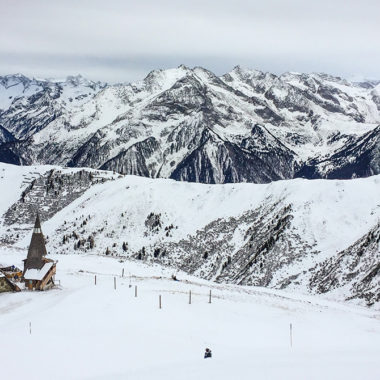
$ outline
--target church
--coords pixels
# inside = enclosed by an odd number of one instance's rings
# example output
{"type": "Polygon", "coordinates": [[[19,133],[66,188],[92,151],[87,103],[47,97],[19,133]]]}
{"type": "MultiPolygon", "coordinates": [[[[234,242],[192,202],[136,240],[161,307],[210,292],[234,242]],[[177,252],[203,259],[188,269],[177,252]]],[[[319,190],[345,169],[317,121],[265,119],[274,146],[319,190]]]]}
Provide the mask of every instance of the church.
{"type": "Polygon", "coordinates": [[[44,237],[41,229],[41,225],[39,215],[37,214],[27,257],[24,262],[23,278],[27,289],[32,290],[46,290],[54,286],[54,278],[56,271],[56,262],[50,259],[46,258],[47,252],[44,237]]]}

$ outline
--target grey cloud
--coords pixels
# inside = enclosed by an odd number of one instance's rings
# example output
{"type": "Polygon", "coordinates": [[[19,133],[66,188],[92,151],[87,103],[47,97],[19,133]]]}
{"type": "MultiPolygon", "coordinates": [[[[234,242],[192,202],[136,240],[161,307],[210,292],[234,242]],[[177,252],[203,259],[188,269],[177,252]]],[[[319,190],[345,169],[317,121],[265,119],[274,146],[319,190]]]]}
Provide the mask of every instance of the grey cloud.
{"type": "Polygon", "coordinates": [[[238,0],[232,1],[152,1],[86,0],[57,2],[38,0],[32,2],[23,0],[15,1],[2,0],[2,22],[0,26],[0,72],[5,73],[19,71],[29,74],[59,76],[76,72],[112,82],[134,80],[143,76],[151,69],[177,66],[181,63],[191,66],[202,65],[219,74],[229,71],[236,64],[279,73],[285,71],[322,71],[345,76],[356,74],[380,78],[380,45],[377,40],[380,30],[378,19],[380,12],[380,2],[368,0],[358,1],[343,0],[327,1],[286,0],[248,1],[238,0]]]}

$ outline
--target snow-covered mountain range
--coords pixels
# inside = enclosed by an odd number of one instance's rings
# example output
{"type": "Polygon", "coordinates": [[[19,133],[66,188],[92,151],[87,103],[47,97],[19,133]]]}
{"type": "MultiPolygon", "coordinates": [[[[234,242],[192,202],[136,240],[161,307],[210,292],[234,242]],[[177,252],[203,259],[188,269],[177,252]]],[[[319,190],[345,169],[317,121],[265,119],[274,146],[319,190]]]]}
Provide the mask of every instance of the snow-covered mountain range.
{"type": "Polygon", "coordinates": [[[36,211],[41,213],[50,251],[58,254],[89,253],[114,256],[157,263],[217,282],[290,289],[307,293],[326,293],[332,298],[357,300],[371,306],[380,301],[379,263],[380,259],[380,82],[370,81],[357,83],[324,74],[286,73],[280,76],[236,67],[228,74],[218,76],[200,67],[191,68],[180,66],[174,69],[153,71],[143,80],[137,83],[112,85],[88,80],[80,76],[57,80],[30,79],[22,75],[0,76],[0,219],[0,242],[3,246],[26,247],[36,211]]]}
{"type": "Polygon", "coordinates": [[[2,352],[4,378],[17,375],[28,379],[59,378],[113,379],[118,378],[170,379],[184,373],[187,378],[249,379],[254,378],[309,379],[379,379],[380,241],[379,84],[375,82],[353,83],[324,75],[285,74],[281,77],[237,68],[220,78],[201,68],[181,68],[152,72],[144,81],[135,84],[105,85],[74,76],[63,81],[29,79],[19,75],[0,78],[0,162],[0,188],[0,266],[23,266],[37,210],[41,217],[49,258],[57,261],[57,288],[43,294],[29,291],[0,294],[0,333],[8,348],[2,352]],[[213,360],[202,360],[205,346],[213,348],[213,360]],[[54,342],[54,350],[45,350],[47,341],[54,342]],[[70,365],[61,372],[63,356],[70,365]]]}
{"type": "Polygon", "coordinates": [[[313,180],[299,179],[273,182],[269,184],[207,184],[187,183],[164,179],[154,179],[120,175],[109,171],[49,166],[19,166],[0,163],[0,216],[0,244],[10,249],[21,248],[25,251],[30,241],[36,210],[40,212],[49,253],[58,254],[90,254],[116,257],[120,260],[140,260],[147,263],[157,263],[171,268],[174,274],[177,269],[202,278],[222,283],[263,286],[301,293],[324,293],[332,299],[345,300],[352,299],[365,305],[379,305],[380,297],[380,176],[348,180],[313,180]]]}
{"type": "Polygon", "coordinates": [[[30,79],[22,75],[11,75],[0,77],[0,161],[15,164],[48,164],[75,167],[89,167],[154,178],[169,178],[184,181],[208,183],[226,183],[243,182],[266,183],[276,180],[301,177],[312,178],[346,179],[356,177],[366,177],[380,173],[380,83],[372,81],[356,83],[324,74],[286,73],[280,76],[236,67],[228,74],[217,76],[204,68],[180,66],[174,69],[152,71],[145,79],[137,83],[111,85],[87,80],[81,76],[71,77],[61,81],[30,79]]]}

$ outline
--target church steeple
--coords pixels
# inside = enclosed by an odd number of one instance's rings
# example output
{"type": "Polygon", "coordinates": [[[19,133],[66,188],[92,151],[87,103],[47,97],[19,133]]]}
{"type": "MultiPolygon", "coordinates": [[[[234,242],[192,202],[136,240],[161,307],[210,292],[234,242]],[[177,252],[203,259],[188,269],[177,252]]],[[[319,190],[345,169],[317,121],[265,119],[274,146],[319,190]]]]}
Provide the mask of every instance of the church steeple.
{"type": "Polygon", "coordinates": [[[34,227],[30,245],[29,247],[27,259],[24,262],[24,273],[28,269],[41,269],[46,261],[45,257],[47,253],[45,245],[44,237],[42,233],[40,220],[38,212],[37,214],[34,227]]]}
{"type": "Polygon", "coordinates": [[[37,214],[34,227],[33,232],[34,233],[41,233],[42,235],[41,225],[39,215],[39,213],[37,213],[37,214]]]}

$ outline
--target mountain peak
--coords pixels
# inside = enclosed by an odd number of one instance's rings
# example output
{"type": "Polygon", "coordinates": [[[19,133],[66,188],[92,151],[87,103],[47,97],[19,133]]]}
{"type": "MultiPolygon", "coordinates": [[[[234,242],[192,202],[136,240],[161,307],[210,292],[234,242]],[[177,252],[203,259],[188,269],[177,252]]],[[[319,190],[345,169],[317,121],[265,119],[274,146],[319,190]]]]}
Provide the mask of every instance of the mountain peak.
{"type": "Polygon", "coordinates": [[[178,69],[189,70],[190,70],[190,68],[183,64],[180,64],[178,67],[178,69]]]}
{"type": "Polygon", "coordinates": [[[88,86],[89,84],[93,84],[93,82],[87,79],[80,74],[75,75],[67,76],[65,82],[66,82],[74,86],[81,86],[79,85],[88,86]]]}
{"type": "Polygon", "coordinates": [[[246,76],[253,77],[260,77],[265,75],[265,73],[259,70],[245,68],[239,65],[236,65],[230,73],[232,73],[240,77],[248,77],[246,76]]]}

